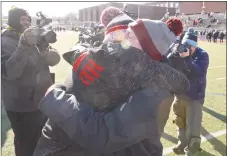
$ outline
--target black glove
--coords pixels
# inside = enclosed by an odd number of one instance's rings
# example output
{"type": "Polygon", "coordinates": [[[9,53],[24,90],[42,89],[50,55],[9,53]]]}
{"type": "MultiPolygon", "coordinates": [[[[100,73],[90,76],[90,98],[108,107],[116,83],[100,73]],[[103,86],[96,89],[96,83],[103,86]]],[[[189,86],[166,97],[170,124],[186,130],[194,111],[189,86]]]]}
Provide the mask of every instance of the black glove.
{"type": "Polygon", "coordinates": [[[51,91],[56,88],[59,89],[66,91],[66,86],[63,84],[54,84],[50,86],[47,90],[45,94],[45,96],[51,91]]]}
{"type": "Polygon", "coordinates": [[[168,64],[173,68],[179,71],[184,73],[186,67],[185,66],[185,62],[184,58],[181,58],[179,54],[180,53],[171,53],[173,54],[169,56],[168,59],[168,64]]]}

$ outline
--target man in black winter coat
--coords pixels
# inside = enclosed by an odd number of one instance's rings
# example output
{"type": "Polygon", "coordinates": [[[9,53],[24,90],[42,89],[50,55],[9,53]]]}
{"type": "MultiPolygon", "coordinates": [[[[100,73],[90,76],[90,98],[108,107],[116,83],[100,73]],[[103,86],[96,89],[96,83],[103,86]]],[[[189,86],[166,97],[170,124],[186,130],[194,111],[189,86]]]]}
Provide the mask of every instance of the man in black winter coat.
{"type": "Polygon", "coordinates": [[[60,57],[56,50],[47,48],[42,51],[37,49],[37,36],[35,35],[36,29],[32,28],[29,28],[31,24],[31,19],[26,10],[14,8],[9,11],[8,20],[9,28],[2,33],[1,38],[1,62],[2,98],[4,106],[15,136],[14,139],[14,143],[16,156],[31,156],[33,153],[37,142],[41,134],[41,130],[46,121],[46,117],[38,110],[38,104],[43,97],[47,88],[53,84],[48,66],[54,66],[60,61],[60,57]]]}

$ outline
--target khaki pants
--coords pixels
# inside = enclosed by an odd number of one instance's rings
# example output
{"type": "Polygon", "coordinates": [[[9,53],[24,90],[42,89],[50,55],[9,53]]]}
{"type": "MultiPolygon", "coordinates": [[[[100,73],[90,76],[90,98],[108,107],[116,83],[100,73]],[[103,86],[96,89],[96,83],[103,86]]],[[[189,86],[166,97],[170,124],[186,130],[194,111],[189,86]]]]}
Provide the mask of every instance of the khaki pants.
{"type": "Polygon", "coordinates": [[[157,118],[158,128],[158,129],[160,136],[163,134],[165,126],[169,117],[170,112],[172,104],[174,100],[174,96],[172,95],[169,96],[169,97],[162,101],[163,102],[159,105],[157,118]]]}
{"type": "Polygon", "coordinates": [[[175,119],[174,121],[175,123],[178,127],[178,138],[181,144],[185,146],[189,145],[192,138],[198,138],[196,139],[200,141],[200,136],[202,117],[202,109],[204,101],[202,100],[192,100],[185,96],[176,96],[173,103],[173,110],[175,115],[175,119]]]}

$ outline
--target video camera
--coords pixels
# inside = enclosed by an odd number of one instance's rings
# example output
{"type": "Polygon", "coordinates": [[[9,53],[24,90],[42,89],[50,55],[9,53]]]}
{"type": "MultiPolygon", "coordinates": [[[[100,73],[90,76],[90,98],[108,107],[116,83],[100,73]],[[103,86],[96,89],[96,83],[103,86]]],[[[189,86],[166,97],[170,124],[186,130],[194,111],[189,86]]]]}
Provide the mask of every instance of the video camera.
{"type": "Polygon", "coordinates": [[[48,28],[48,26],[51,22],[52,24],[52,19],[47,18],[41,13],[43,12],[37,12],[36,15],[39,19],[38,18],[36,24],[37,26],[40,30],[39,34],[38,45],[43,45],[41,44],[48,45],[50,43],[55,43],[57,41],[56,37],[57,37],[56,33],[51,29],[48,28]]]}
{"type": "Polygon", "coordinates": [[[190,51],[191,47],[192,46],[187,43],[181,44],[179,40],[176,40],[169,48],[167,54],[167,58],[169,58],[174,55],[176,55],[174,56],[181,54],[179,53],[187,52],[188,48],[190,51]]]}
{"type": "MultiPolygon", "coordinates": [[[[49,28],[48,26],[51,22],[52,24],[52,19],[47,18],[41,13],[43,12],[37,12],[36,15],[39,19],[37,19],[36,24],[36,28],[37,26],[39,31],[38,34],[39,34],[38,39],[38,45],[40,49],[44,49],[49,46],[49,43],[55,43],[57,40],[56,36],[57,37],[56,33],[51,29],[53,28],[49,29],[51,26],[51,24],[49,28]]],[[[50,73],[51,78],[53,83],[55,83],[55,73],[50,73]]]]}

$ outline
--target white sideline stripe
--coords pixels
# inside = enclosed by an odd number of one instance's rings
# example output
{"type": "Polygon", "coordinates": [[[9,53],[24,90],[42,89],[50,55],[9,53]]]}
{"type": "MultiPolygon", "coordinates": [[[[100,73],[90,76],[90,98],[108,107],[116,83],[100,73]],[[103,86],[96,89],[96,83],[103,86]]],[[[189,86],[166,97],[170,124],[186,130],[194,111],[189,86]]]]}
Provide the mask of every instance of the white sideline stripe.
{"type": "MultiPolygon", "coordinates": [[[[201,136],[202,140],[201,138],[201,142],[206,142],[204,141],[210,140],[216,137],[222,136],[222,135],[226,134],[226,129],[223,129],[225,130],[218,131],[210,134],[203,137],[204,136],[201,136]]],[[[173,153],[172,148],[175,146],[170,147],[165,149],[164,148],[163,155],[165,156],[167,154],[173,153]]]]}
{"type": "Polygon", "coordinates": [[[211,67],[207,68],[209,69],[222,68],[227,67],[225,66],[213,66],[211,67]]]}
{"type": "Polygon", "coordinates": [[[222,80],[227,78],[225,77],[221,78],[217,78],[216,80],[222,80]]]}

